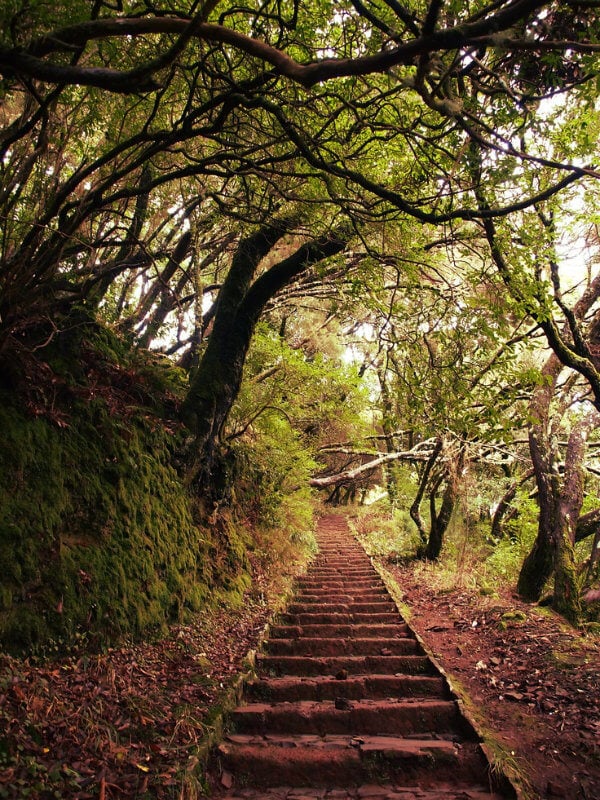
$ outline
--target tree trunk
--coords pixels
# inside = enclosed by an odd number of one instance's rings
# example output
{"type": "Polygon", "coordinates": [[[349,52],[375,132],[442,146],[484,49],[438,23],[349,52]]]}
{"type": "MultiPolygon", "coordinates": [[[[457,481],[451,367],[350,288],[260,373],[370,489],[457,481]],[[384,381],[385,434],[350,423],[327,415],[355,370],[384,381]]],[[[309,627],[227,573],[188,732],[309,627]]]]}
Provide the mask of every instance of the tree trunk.
{"type": "Polygon", "coordinates": [[[583,462],[585,457],[587,437],[592,430],[598,426],[600,416],[595,412],[578,422],[574,427],[569,437],[565,461],[563,484],[555,534],[555,583],[553,601],[553,607],[574,624],[578,623],[582,612],[580,590],[580,583],[577,573],[574,545],[576,540],[577,524],[584,497],[584,475],[583,462]]]}
{"type": "MultiPolygon", "coordinates": [[[[554,462],[544,426],[539,423],[530,430],[529,441],[539,498],[539,507],[538,530],[532,549],[523,562],[517,584],[517,592],[524,599],[530,602],[535,602],[540,599],[545,586],[552,574],[554,566],[553,537],[554,527],[558,512],[557,503],[559,488],[559,476],[553,469],[554,462]]],[[[543,390],[549,390],[546,385],[543,390]]]]}
{"type": "Polygon", "coordinates": [[[529,470],[509,487],[500,500],[493,516],[490,534],[493,539],[500,540],[504,535],[503,526],[514,514],[511,504],[515,497],[519,488],[535,474],[533,470],[529,470]]]}
{"type": "MultiPolygon", "coordinates": [[[[443,446],[443,440],[439,437],[436,441],[435,446],[425,466],[419,485],[418,490],[409,512],[418,529],[422,544],[425,545],[428,540],[428,536],[420,512],[420,507],[423,497],[432,469],[442,450],[443,446]]],[[[432,495],[435,496],[435,492],[440,483],[438,481],[432,495]]]]}
{"type": "Polygon", "coordinates": [[[224,425],[240,389],[245,361],[255,327],[265,306],[276,293],[313,264],[340,252],[345,248],[348,234],[343,232],[333,233],[301,245],[293,254],[274,265],[252,282],[256,270],[261,260],[287,231],[288,225],[284,220],[267,226],[241,242],[232,261],[231,267],[217,299],[213,328],[197,370],[192,378],[188,394],[182,407],[182,419],[195,436],[193,462],[187,479],[209,486],[216,448],[224,425]]]}
{"type": "Polygon", "coordinates": [[[206,467],[210,473],[214,448],[224,422],[239,391],[245,359],[254,328],[252,317],[244,310],[244,303],[256,270],[261,260],[286,233],[288,225],[283,221],[278,221],[261,229],[240,242],[232,261],[231,267],[219,294],[213,329],[197,371],[192,378],[190,388],[182,408],[182,419],[195,435],[197,453],[195,457],[206,461],[206,467]]]}
{"type": "Polygon", "coordinates": [[[431,523],[429,536],[424,555],[426,559],[437,560],[441,553],[444,537],[452,517],[458,495],[459,477],[462,473],[465,461],[465,451],[462,446],[456,458],[448,463],[444,474],[436,483],[430,492],[430,509],[431,523]],[[439,512],[437,512],[435,503],[437,491],[443,479],[447,482],[442,497],[442,502],[439,512]]]}
{"type": "Polygon", "coordinates": [[[569,436],[563,474],[559,474],[557,467],[559,456],[552,443],[549,418],[550,402],[562,367],[556,356],[552,355],[544,368],[545,383],[536,391],[532,404],[533,415],[538,421],[530,430],[530,449],[539,493],[540,511],[537,536],[533,548],[523,563],[517,587],[519,593],[525,600],[538,601],[546,584],[554,573],[553,607],[575,624],[581,615],[580,589],[576,568],[574,546],[577,535],[579,516],[583,499],[584,477],[583,464],[588,433],[598,425],[598,415],[592,412],[574,426],[569,436]]]}
{"type": "Polygon", "coordinates": [[[535,542],[531,550],[523,562],[517,584],[517,592],[525,601],[534,602],[539,600],[546,584],[552,574],[554,561],[552,550],[544,529],[539,526],[535,542]]]}
{"type": "Polygon", "coordinates": [[[580,583],[578,579],[574,546],[570,540],[568,532],[564,531],[560,537],[556,551],[555,564],[555,580],[552,607],[574,625],[578,624],[581,618],[582,612],[580,583]]]}
{"type": "Polygon", "coordinates": [[[424,552],[424,558],[431,560],[437,560],[441,553],[445,533],[450,522],[456,499],[456,488],[454,476],[448,475],[446,478],[447,483],[442,497],[442,502],[439,513],[436,510],[435,502],[437,490],[439,487],[439,481],[431,491],[430,498],[431,522],[429,536],[426,548],[424,552]]]}
{"type": "Polygon", "coordinates": [[[591,536],[597,537],[600,532],[600,508],[597,508],[579,517],[576,529],[576,542],[582,541],[591,536]]]}

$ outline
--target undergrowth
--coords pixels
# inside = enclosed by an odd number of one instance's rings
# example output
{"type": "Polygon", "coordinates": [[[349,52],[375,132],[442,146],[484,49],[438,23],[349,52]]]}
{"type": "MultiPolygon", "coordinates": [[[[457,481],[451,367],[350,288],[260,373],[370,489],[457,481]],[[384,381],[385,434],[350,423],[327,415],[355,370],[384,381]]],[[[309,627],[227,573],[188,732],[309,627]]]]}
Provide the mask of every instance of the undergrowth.
{"type": "MultiPolygon", "coordinates": [[[[514,588],[521,565],[535,538],[536,522],[534,503],[525,499],[518,520],[510,526],[502,539],[494,542],[490,537],[491,520],[483,518],[480,512],[476,515],[464,505],[456,509],[446,534],[440,558],[435,563],[419,559],[418,554],[421,542],[416,526],[410,516],[408,509],[390,505],[385,498],[372,505],[354,507],[348,513],[351,527],[370,555],[384,563],[393,565],[413,563],[415,572],[435,591],[444,591],[458,586],[486,595],[492,595],[502,586],[514,588]]],[[[411,495],[405,486],[406,495],[411,495]]]]}

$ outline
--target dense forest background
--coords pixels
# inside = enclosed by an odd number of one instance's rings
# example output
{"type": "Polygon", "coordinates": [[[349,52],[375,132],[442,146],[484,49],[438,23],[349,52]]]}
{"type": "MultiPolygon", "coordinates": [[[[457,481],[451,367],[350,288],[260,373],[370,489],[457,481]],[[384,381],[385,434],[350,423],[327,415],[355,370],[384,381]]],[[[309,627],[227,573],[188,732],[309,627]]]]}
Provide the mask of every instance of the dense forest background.
{"type": "Polygon", "coordinates": [[[599,594],[600,259],[598,158],[600,22],[595,2],[354,0],[338,3],[135,2],[11,0],[0,7],[0,418],[0,639],[10,651],[40,652],[82,639],[96,646],[122,636],[147,634],[216,602],[240,602],[257,565],[309,548],[315,493],[330,504],[377,503],[383,547],[396,560],[469,552],[474,581],[508,580],[530,602],[546,597],[573,623],[595,620],[599,594]]]}

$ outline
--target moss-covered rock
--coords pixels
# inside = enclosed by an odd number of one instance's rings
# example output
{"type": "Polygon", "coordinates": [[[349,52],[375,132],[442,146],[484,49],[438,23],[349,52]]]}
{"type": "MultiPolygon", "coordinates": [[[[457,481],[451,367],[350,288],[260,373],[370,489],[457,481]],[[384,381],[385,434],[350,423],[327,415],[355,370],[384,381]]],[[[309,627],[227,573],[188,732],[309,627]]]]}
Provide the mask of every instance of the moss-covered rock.
{"type": "Polygon", "coordinates": [[[498,623],[498,628],[501,630],[506,630],[511,627],[516,627],[523,624],[527,619],[526,613],[519,609],[515,609],[504,613],[503,613],[498,623]]]}

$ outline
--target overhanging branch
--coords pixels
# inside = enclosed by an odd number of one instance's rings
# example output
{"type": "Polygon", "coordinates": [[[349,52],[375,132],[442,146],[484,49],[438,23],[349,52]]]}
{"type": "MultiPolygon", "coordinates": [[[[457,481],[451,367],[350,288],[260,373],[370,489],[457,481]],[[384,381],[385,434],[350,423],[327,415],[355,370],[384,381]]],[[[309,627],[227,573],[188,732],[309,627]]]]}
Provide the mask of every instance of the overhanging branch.
{"type": "MultiPolygon", "coordinates": [[[[303,64],[268,43],[222,25],[202,21],[167,17],[99,19],[61,28],[37,40],[26,50],[19,48],[0,48],[0,70],[5,74],[15,73],[51,83],[66,83],[95,86],[116,92],[130,93],[156,90],[160,85],[153,75],[174,61],[190,37],[229,45],[272,66],[277,73],[308,88],[336,78],[383,73],[397,66],[414,64],[417,59],[432,53],[474,46],[492,46],[515,50],[542,47],[542,42],[512,38],[508,32],[512,27],[546,5],[545,0],[516,0],[482,18],[429,32],[376,54],[354,58],[327,58],[303,64]],[[174,34],[182,37],[159,58],[127,72],[102,68],[55,64],[45,60],[45,56],[58,52],[70,52],[93,40],[158,34],[174,34]]],[[[600,48],[591,43],[551,42],[551,50],[594,52],[600,48]]]]}
{"type": "Polygon", "coordinates": [[[384,464],[394,461],[402,460],[414,462],[419,462],[428,461],[431,455],[431,450],[423,450],[411,449],[413,450],[399,452],[382,454],[366,463],[354,468],[343,471],[334,475],[312,478],[309,483],[316,488],[324,488],[334,485],[340,485],[351,482],[362,476],[370,474],[384,464]]]}

